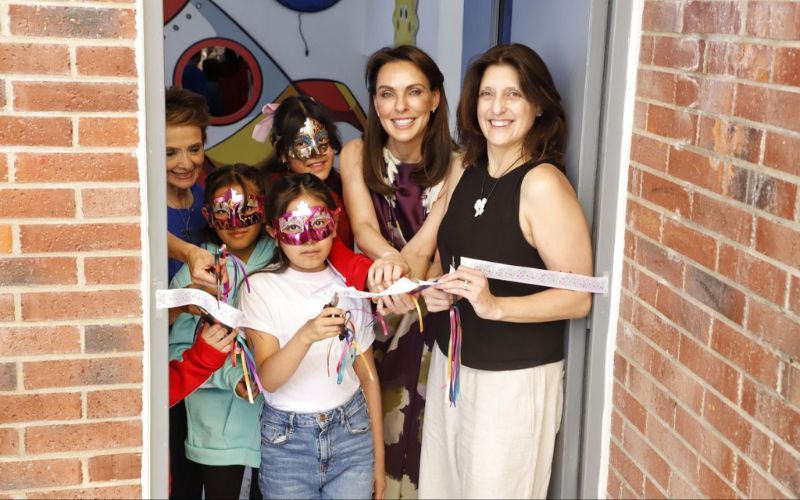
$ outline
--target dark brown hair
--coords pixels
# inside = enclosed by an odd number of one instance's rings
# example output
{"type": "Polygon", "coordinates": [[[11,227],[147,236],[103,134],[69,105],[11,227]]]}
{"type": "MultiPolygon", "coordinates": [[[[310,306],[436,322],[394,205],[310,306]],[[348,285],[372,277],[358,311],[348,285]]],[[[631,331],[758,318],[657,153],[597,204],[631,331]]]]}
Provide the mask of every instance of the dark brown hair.
{"type": "Polygon", "coordinates": [[[177,87],[169,87],[165,93],[166,124],[176,126],[193,125],[201,129],[203,143],[205,143],[207,137],[206,130],[210,120],[209,108],[205,98],[201,95],[183,88],[177,87]]]}
{"type": "Polygon", "coordinates": [[[555,166],[562,168],[568,130],[565,112],[551,75],[544,62],[534,50],[521,44],[496,45],[470,63],[465,75],[462,92],[457,111],[457,125],[459,141],[465,152],[463,165],[470,166],[486,159],[486,140],[480,128],[477,115],[477,105],[482,77],[488,67],[496,65],[506,65],[515,69],[518,75],[522,92],[526,100],[539,108],[542,116],[537,116],[524,141],[523,152],[528,159],[536,161],[547,160],[553,162],[555,166]]]}
{"type": "MultiPolygon", "coordinates": [[[[205,180],[204,199],[204,204],[210,204],[213,200],[214,194],[219,188],[236,184],[240,185],[244,191],[243,194],[245,198],[250,194],[264,195],[265,190],[259,170],[257,168],[239,163],[238,164],[226,165],[216,168],[209,173],[205,180]],[[250,185],[254,186],[258,191],[255,193],[249,193],[248,190],[250,185]]],[[[207,225],[206,228],[206,241],[211,241],[219,245],[222,243],[215,229],[207,225]]]]}
{"type": "MultiPolygon", "coordinates": [[[[281,102],[274,115],[273,126],[269,137],[273,147],[274,154],[264,168],[265,178],[269,181],[274,173],[288,170],[281,157],[287,155],[299,130],[303,127],[306,118],[311,118],[319,122],[327,130],[330,145],[337,155],[342,149],[342,143],[338,129],[324,106],[309,97],[301,96],[289,96],[281,102]]],[[[329,187],[341,195],[342,191],[341,178],[336,169],[332,169],[326,181],[329,187]]]]}
{"type": "MultiPolygon", "coordinates": [[[[298,197],[304,194],[317,198],[333,211],[337,209],[336,202],[329,187],[314,174],[308,173],[299,174],[295,173],[290,173],[281,177],[270,190],[265,203],[265,212],[266,224],[271,225],[273,220],[286,212],[290,203],[298,197]]],[[[272,272],[283,272],[288,266],[288,260],[276,240],[275,250],[272,259],[264,270],[272,272]]]]}
{"type": "Polygon", "coordinates": [[[410,62],[426,76],[431,91],[438,91],[440,95],[439,105],[433,113],[424,133],[421,149],[422,157],[420,164],[412,174],[412,179],[421,186],[430,187],[442,181],[448,172],[451,153],[457,149],[451,138],[448,121],[448,106],[443,84],[444,78],[436,63],[423,51],[414,46],[402,45],[394,48],[385,47],[372,54],[366,65],[365,78],[369,96],[369,104],[366,130],[364,136],[363,159],[363,169],[365,182],[372,191],[382,194],[390,194],[395,190],[384,182],[384,169],[383,148],[388,138],[388,134],[383,128],[374,106],[378,73],[385,64],[400,61],[410,62]]]}

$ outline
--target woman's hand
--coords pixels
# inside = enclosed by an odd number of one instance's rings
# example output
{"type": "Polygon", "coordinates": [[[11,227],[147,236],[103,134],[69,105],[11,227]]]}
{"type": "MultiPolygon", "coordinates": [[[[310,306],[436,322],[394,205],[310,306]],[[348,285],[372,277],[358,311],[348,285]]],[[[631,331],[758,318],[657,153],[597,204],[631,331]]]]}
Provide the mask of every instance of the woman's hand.
{"type": "Polygon", "coordinates": [[[333,337],[340,334],[345,323],[344,311],[336,307],[325,307],[317,317],[306,322],[296,334],[306,345],[310,345],[318,341],[333,337]]]}
{"type": "Polygon", "coordinates": [[[384,498],[386,487],[386,479],[385,470],[383,466],[376,464],[375,468],[374,477],[374,491],[373,498],[376,500],[381,500],[384,498]]]}
{"type": "Polygon", "coordinates": [[[446,275],[439,280],[435,287],[442,291],[469,300],[478,317],[489,320],[500,320],[500,313],[496,297],[491,294],[487,278],[482,272],[461,265],[457,270],[446,275]]]}
{"type": "Polygon", "coordinates": [[[404,294],[399,294],[381,297],[376,300],[377,308],[377,312],[383,316],[391,313],[398,314],[403,314],[410,311],[415,310],[416,307],[414,302],[410,295],[403,293],[404,294]]]}
{"type": "Polygon", "coordinates": [[[440,290],[437,286],[431,286],[422,290],[421,294],[424,298],[427,309],[430,312],[438,312],[446,310],[451,306],[455,299],[453,295],[440,290]]]}
{"type": "MultiPolygon", "coordinates": [[[[187,252],[187,265],[191,275],[193,282],[204,287],[209,287],[216,290],[215,258],[213,254],[200,247],[195,246],[187,252]]],[[[226,267],[224,263],[219,267],[222,274],[222,282],[226,283],[228,280],[226,267]]]]}
{"type": "Polygon", "coordinates": [[[225,353],[230,352],[237,335],[236,330],[230,330],[221,325],[215,324],[213,325],[206,325],[201,333],[201,336],[205,342],[218,351],[225,353]]]}
{"type": "Polygon", "coordinates": [[[374,261],[373,265],[369,269],[367,282],[369,291],[378,292],[382,291],[390,286],[401,277],[408,274],[410,269],[404,258],[397,252],[385,252],[381,257],[374,261]]]}

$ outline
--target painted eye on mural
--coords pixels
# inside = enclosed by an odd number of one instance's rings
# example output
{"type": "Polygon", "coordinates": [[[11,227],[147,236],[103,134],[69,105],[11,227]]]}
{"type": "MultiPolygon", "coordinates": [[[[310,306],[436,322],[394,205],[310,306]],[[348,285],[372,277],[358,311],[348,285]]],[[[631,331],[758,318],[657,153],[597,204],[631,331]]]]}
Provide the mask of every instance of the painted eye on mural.
{"type": "Polygon", "coordinates": [[[193,91],[204,96],[208,102],[212,125],[225,125],[236,122],[246,115],[258,104],[261,88],[261,73],[254,57],[244,46],[232,40],[220,38],[213,38],[200,41],[187,49],[180,58],[174,74],[174,84],[193,91]]]}

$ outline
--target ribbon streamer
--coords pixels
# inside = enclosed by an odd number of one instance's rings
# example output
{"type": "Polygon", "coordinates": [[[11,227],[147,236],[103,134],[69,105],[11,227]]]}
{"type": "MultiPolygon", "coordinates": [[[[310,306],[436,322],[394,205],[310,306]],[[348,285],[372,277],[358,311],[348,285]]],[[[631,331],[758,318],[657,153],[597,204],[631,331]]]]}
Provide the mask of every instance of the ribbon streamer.
{"type": "Polygon", "coordinates": [[[553,288],[565,289],[578,291],[604,294],[608,293],[608,276],[595,277],[555,271],[551,271],[533,268],[503,264],[465,257],[461,257],[461,265],[481,271],[487,278],[543,286],[553,288]]]}
{"type": "Polygon", "coordinates": [[[457,305],[453,304],[450,308],[450,326],[451,330],[450,339],[448,350],[447,373],[447,377],[449,385],[448,396],[451,406],[455,407],[460,391],[461,346],[463,334],[461,326],[460,312],[457,305]]]}

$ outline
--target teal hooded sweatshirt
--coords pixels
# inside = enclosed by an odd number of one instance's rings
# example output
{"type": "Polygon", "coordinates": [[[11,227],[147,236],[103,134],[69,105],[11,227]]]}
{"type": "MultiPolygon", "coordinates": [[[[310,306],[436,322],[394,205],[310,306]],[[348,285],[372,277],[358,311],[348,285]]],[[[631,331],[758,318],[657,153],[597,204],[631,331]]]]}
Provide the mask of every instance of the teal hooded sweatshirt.
{"type": "MultiPolygon", "coordinates": [[[[204,384],[185,399],[188,433],[185,448],[187,458],[201,464],[214,466],[231,465],[241,465],[258,468],[261,459],[259,418],[264,396],[260,393],[252,404],[236,395],[235,388],[244,375],[239,358],[236,367],[232,367],[229,359],[204,384]]],[[[192,346],[198,316],[182,313],[171,326],[169,337],[169,348],[170,360],[182,360],[182,353],[192,346]]],[[[263,269],[272,258],[275,248],[274,240],[267,236],[262,236],[245,266],[247,274],[263,269]]],[[[173,278],[169,288],[184,288],[191,283],[190,272],[185,264],[173,278]]],[[[228,259],[227,270],[230,280],[235,279],[232,260],[228,259]]],[[[207,243],[202,246],[214,254],[218,247],[212,243],[207,243]]],[[[238,297],[228,297],[228,303],[235,306],[238,302],[238,297]]],[[[238,291],[246,286],[239,275],[238,291]]]]}

